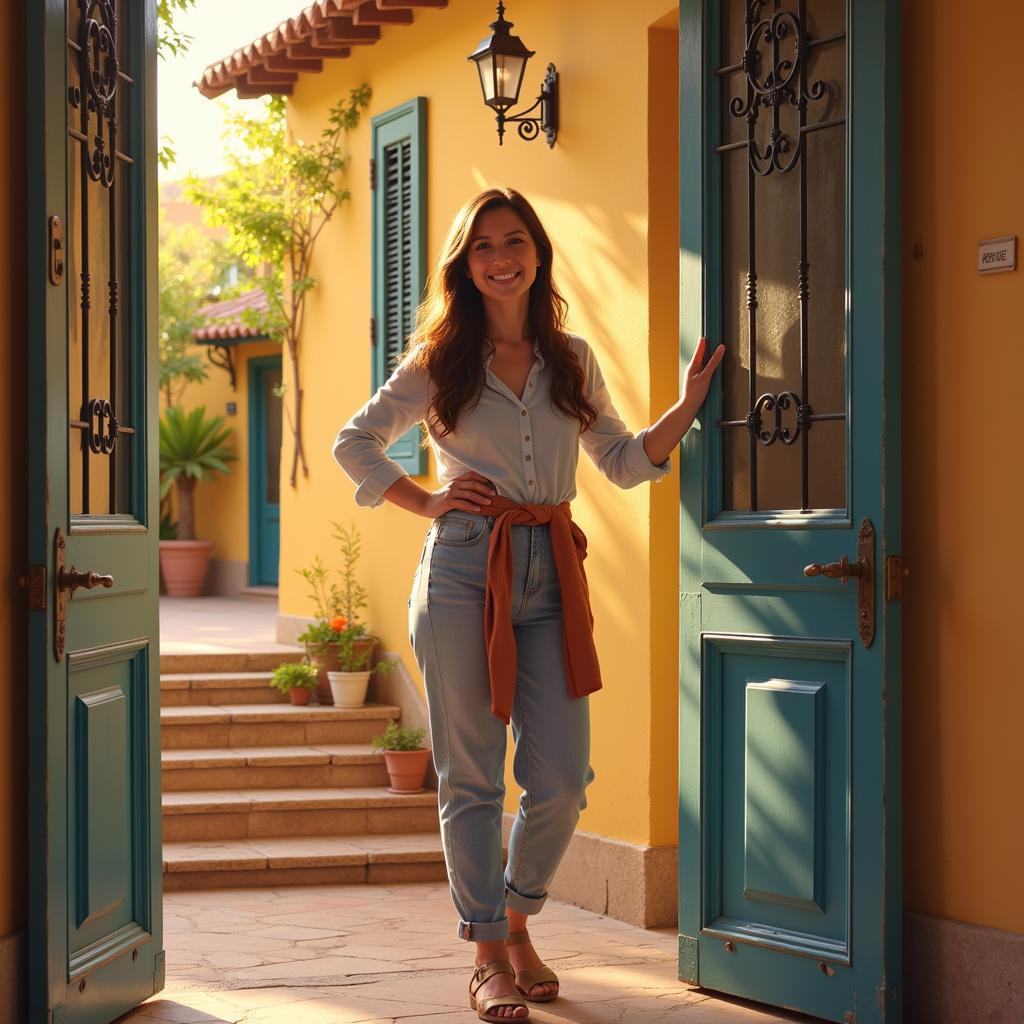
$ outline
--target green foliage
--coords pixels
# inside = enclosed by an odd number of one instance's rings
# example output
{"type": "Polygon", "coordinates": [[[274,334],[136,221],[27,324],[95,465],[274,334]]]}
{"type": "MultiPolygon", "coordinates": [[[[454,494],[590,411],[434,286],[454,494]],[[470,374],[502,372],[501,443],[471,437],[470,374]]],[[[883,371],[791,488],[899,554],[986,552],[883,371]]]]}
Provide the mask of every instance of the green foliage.
{"type": "Polygon", "coordinates": [[[203,321],[198,312],[202,306],[251,288],[253,278],[250,270],[234,284],[228,284],[228,278],[235,263],[224,242],[192,224],[167,225],[161,212],[159,239],[159,343],[160,362],[159,385],[167,406],[177,405],[187,384],[204,381],[209,372],[201,355],[188,349],[192,343],[192,333],[203,321]]]}
{"type": "Polygon", "coordinates": [[[268,312],[246,316],[247,322],[262,333],[282,339],[291,360],[294,386],[288,420],[295,440],[290,481],[295,486],[298,465],[307,473],[302,443],[299,345],[302,331],[306,296],[317,283],[310,271],[315,242],[338,205],[351,197],[342,180],[350,161],[342,146],[347,132],[355,128],[369,102],[370,88],[362,84],[332,106],[319,139],[309,142],[293,138],[288,130],[285,100],[280,95],[267,98],[257,114],[241,111],[228,115],[224,138],[228,170],[213,181],[203,181],[193,176],[186,181],[185,197],[202,207],[207,224],[226,228],[228,250],[250,267],[270,270],[260,281],[268,300],[268,312]]]}
{"type": "Polygon", "coordinates": [[[293,688],[315,689],[317,682],[317,671],[315,667],[305,662],[285,663],[277,667],[272,674],[270,686],[282,693],[287,693],[293,688]]]}
{"type": "Polygon", "coordinates": [[[195,38],[176,29],[174,22],[175,15],[195,6],[197,0],[157,0],[157,16],[159,24],[157,39],[157,55],[164,60],[168,55],[174,57],[184,54],[190,47],[195,38]]]}
{"type": "Polygon", "coordinates": [[[399,726],[395,720],[390,720],[384,732],[372,738],[371,745],[374,750],[409,751],[424,749],[423,742],[425,735],[425,729],[399,726]]]}
{"type": "Polygon", "coordinates": [[[361,537],[354,525],[347,528],[336,522],[332,522],[332,538],[339,541],[342,558],[342,569],[338,572],[342,584],[328,583],[329,571],[319,555],[315,557],[310,567],[296,570],[307,582],[311,599],[314,605],[317,620],[324,623],[333,618],[341,616],[346,620],[346,627],[350,630],[356,630],[358,623],[358,610],[367,607],[367,592],[356,580],[356,564],[361,555],[361,537]]]}
{"type": "MultiPolygon", "coordinates": [[[[318,554],[309,567],[295,571],[307,581],[310,597],[315,609],[316,618],[297,639],[312,653],[330,648],[337,654],[341,671],[363,671],[368,668],[372,651],[357,652],[357,642],[370,636],[366,625],[359,620],[358,611],[367,606],[367,593],[356,579],[356,564],[361,554],[361,538],[357,528],[332,522],[332,537],[339,542],[343,566],[338,573],[341,584],[329,580],[330,572],[318,554]]],[[[400,663],[396,660],[383,659],[372,668],[372,672],[392,670],[400,663]]]]}
{"type": "Polygon", "coordinates": [[[161,497],[166,495],[174,482],[183,477],[199,481],[215,472],[226,474],[230,472],[229,463],[237,460],[237,455],[225,444],[233,432],[220,415],[207,417],[205,406],[196,407],[187,413],[178,406],[166,410],[160,420],[159,435],[161,486],[161,497]]]}

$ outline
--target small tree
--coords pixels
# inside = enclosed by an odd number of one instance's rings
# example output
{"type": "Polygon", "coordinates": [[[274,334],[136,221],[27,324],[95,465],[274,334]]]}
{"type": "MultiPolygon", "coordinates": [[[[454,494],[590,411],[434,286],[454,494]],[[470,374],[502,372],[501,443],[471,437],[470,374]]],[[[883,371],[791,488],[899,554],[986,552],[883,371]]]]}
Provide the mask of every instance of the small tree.
{"type": "Polygon", "coordinates": [[[351,197],[342,180],[350,158],[342,151],[346,133],[357,126],[370,98],[370,88],[363,84],[330,108],[320,139],[309,144],[292,138],[288,128],[283,96],[271,96],[265,103],[261,116],[244,113],[229,114],[225,136],[229,169],[213,183],[190,178],[185,192],[189,199],[204,208],[207,223],[228,229],[227,247],[251,267],[270,266],[271,273],[259,281],[269,299],[267,314],[247,313],[247,322],[269,336],[281,339],[288,354],[293,390],[290,410],[284,406],[293,439],[290,485],[295,488],[299,466],[308,475],[302,437],[302,385],[300,373],[300,349],[306,298],[316,283],[310,272],[315,242],[339,205],[351,197]]]}

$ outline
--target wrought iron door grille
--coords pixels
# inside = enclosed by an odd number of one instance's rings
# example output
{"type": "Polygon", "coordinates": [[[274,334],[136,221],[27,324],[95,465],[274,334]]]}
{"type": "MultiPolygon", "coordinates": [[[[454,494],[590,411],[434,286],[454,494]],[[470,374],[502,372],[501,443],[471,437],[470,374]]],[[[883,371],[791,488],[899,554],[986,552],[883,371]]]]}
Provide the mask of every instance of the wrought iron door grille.
{"type": "Polygon", "coordinates": [[[120,422],[114,408],[119,396],[119,343],[121,291],[118,276],[118,232],[123,230],[119,214],[121,192],[117,186],[121,168],[131,167],[133,159],[118,149],[118,96],[134,83],[121,67],[117,54],[118,16],[114,0],[76,0],[69,8],[69,74],[78,73],[68,89],[69,116],[67,134],[79,147],[78,210],[72,210],[71,231],[78,227],[80,272],[77,318],[80,328],[81,354],[81,391],[78,415],[69,419],[70,428],[81,432],[81,510],[81,514],[90,514],[90,469],[93,456],[107,458],[109,486],[109,512],[118,512],[118,458],[112,457],[119,437],[131,438],[135,429],[120,422]],[[91,340],[102,346],[102,338],[91,339],[94,269],[107,277],[103,287],[108,338],[109,376],[105,382],[91,380],[91,340]],[[90,225],[90,206],[106,204],[106,225],[90,225]],[[90,261],[94,227],[99,241],[95,268],[90,261]],[[99,201],[90,195],[90,187],[104,190],[99,201]],[[105,386],[108,394],[102,398],[93,392],[105,386]],[[74,12],[77,32],[70,20],[74,12]]]}
{"type": "Polygon", "coordinates": [[[743,428],[749,435],[750,511],[759,510],[757,448],[800,443],[800,512],[810,512],[809,431],[817,421],[846,421],[846,412],[815,412],[810,401],[809,370],[810,327],[809,313],[811,266],[808,257],[808,225],[807,138],[811,133],[845,126],[846,115],[809,120],[809,108],[826,98],[826,83],[809,77],[808,65],[815,48],[846,42],[845,30],[813,39],[807,29],[807,0],[798,0],[790,7],[783,6],[783,0],[745,0],[745,45],[737,62],[715,69],[721,81],[740,75],[743,94],[731,97],[728,107],[730,117],[746,122],[746,138],[714,147],[717,154],[746,151],[746,248],[745,305],[748,333],[748,411],[743,418],[718,420],[716,425],[724,430],[743,428]],[[800,390],[786,390],[758,394],[758,279],[755,186],[759,176],[786,175],[795,170],[798,176],[799,202],[799,262],[795,269],[794,284],[799,306],[800,390]],[[796,132],[790,133],[783,124],[783,110],[793,108],[796,113],[796,132]],[[766,141],[760,145],[755,134],[762,116],[770,117],[766,141]]]}

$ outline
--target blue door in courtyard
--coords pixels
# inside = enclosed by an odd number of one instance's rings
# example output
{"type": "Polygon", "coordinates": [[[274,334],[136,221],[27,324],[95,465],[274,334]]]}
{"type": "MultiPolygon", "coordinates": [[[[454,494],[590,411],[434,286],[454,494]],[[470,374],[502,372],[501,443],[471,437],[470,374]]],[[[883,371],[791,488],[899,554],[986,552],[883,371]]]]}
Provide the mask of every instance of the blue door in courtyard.
{"type": "Polygon", "coordinates": [[[683,0],[681,7],[681,344],[687,357],[703,334],[730,347],[699,427],[683,442],[680,723],[680,978],[702,986],[852,1024],[900,1020],[901,988],[899,489],[899,3],[894,0],[683,0]]]}
{"type": "Polygon", "coordinates": [[[249,464],[250,585],[278,585],[280,514],[280,458],[282,431],[282,403],[279,391],[282,381],[281,356],[269,356],[249,359],[249,464]]]}
{"type": "Polygon", "coordinates": [[[106,1024],[163,987],[159,728],[156,252],[155,0],[30,0],[26,8],[28,355],[28,532],[24,594],[29,604],[28,667],[29,1017],[30,1024],[106,1024]]]}

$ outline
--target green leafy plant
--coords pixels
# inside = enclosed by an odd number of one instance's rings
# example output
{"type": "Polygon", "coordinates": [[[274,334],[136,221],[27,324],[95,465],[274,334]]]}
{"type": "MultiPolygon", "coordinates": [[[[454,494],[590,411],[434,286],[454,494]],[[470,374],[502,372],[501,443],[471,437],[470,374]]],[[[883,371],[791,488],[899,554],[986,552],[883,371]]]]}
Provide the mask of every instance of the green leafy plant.
{"type": "Polygon", "coordinates": [[[178,520],[177,537],[181,540],[195,540],[194,490],[196,483],[215,473],[230,473],[229,463],[237,460],[237,456],[226,444],[232,433],[221,416],[207,416],[205,406],[199,406],[187,413],[178,406],[164,410],[159,426],[160,471],[162,479],[160,495],[163,499],[173,486],[176,490],[178,506],[178,520]]]}
{"type": "Polygon", "coordinates": [[[307,295],[317,282],[310,272],[316,240],[340,204],[352,197],[342,181],[350,160],[343,148],[348,132],[357,126],[371,96],[366,84],[351,89],[347,99],[339,99],[330,109],[319,140],[307,143],[290,135],[283,96],[272,96],[264,103],[261,115],[241,112],[228,116],[224,138],[228,170],[211,183],[189,178],[185,195],[204,209],[206,223],[226,228],[228,248],[251,267],[269,267],[270,273],[259,280],[268,298],[268,312],[247,314],[246,322],[271,337],[281,339],[288,354],[291,373],[291,405],[284,408],[293,439],[290,485],[296,487],[298,469],[309,475],[302,440],[302,387],[300,373],[300,349],[307,295]]]}
{"type": "Polygon", "coordinates": [[[277,667],[274,671],[269,685],[283,694],[293,689],[315,689],[317,682],[317,671],[315,667],[305,662],[285,663],[277,667]]]}
{"type": "Polygon", "coordinates": [[[161,507],[159,530],[159,540],[172,540],[177,539],[177,523],[173,518],[170,509],[161,507]]]}
{"type": "Polygon", "coordinates": [[[331,648],[336,654],[341,671],[385,671],[395,668],[400,663],[395,659],[383,659],[370,669],[369,664],[372,653],[371,645],[358,643],[372,638],[365,623],[359,621],[359,611],[367,606],[367,593],[357,580],[356,565],[361,555],[361,536],[355,527],[332,522],[332,538],[338,540],[343,564],[338,573],[340,583],[329,580],[330,572],[318,554],[309,567],[296,570],[307,582],[317,617],[297,638],[311,654],[331,648]]]}
{"type": "Polygon", "coordinates": [[[371,740],[371,745],[374,750],[409,751],[424,749],[423,742],[425,735],[425,729],[399,726],[395,720],[390,720],[383,733],[374,736],[371,740]]]}

